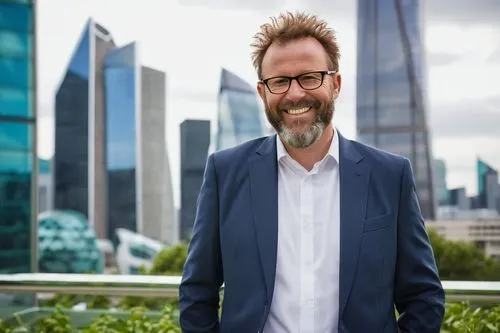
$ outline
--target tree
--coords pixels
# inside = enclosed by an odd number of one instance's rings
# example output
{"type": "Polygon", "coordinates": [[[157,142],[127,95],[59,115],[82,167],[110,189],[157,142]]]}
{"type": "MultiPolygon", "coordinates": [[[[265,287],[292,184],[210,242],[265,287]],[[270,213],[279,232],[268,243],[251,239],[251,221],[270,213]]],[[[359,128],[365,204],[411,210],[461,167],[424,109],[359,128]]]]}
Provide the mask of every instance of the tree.
{"type": "Polygon", "coordinates": [[[178,275],[182,274],[183,268],[187,257],[188,245],[185,243],[180,243],[173,246],[166,248],[156,255],[152,265],[151,269],[147,274],[154,275],[178,275]]]}
{"type": "Polygon", "coordinates": [[[440,276],[441,280],[467,280],[476,281],[481,280],[500,281],[500,263],[496,262],[493,258],[486,256],[484,251],[472,243],[468,242],[447,240],[443,237],[437,234],[436,230],[428,230],[440,276]]]}

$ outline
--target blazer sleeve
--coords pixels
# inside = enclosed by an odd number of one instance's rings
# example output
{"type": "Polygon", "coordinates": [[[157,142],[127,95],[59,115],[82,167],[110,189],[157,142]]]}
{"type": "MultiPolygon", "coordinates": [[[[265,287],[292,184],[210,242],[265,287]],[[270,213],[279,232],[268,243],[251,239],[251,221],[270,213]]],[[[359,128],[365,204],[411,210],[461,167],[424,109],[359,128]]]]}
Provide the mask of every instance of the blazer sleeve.
{"type": "Polygon", "coordinates": [[[204,175],[204,179],[198,196],[196,216],[192,232],[192,237],[188,249],[188,253],[179,289],[180,325],[183,333],[206,333],[219,332],[219,320],[218,316],[219,300],[219,290],[223,281],[222,267],[219,240],[218,215],[218,205],[219,197],[216,172],[214,161],[214,154],[208,157],[204,175]]]}
{"type": "Polygon", "coordinates": [[[445,295],[440,280],[432,248],[420,210],[411,166],[409,160],[405,159],[402,175],[399,212],[398,217],[398,229],[397,264],[396,269],[394,299],[396,307],[400,315],[398,323],[401,332],[424,333],[439,333],[444,314],[445,295]]]}

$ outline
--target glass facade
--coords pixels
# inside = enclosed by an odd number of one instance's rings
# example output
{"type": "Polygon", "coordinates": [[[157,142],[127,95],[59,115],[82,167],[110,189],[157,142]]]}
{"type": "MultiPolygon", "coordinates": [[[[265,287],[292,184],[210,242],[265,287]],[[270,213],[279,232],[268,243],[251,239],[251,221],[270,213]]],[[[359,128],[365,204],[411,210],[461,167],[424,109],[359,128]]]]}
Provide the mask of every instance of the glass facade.
{"type": "Polygon", "coordinates": [[[500,200],[500,194],[498,190],[498,171],[493,168],[482,160],[477,158],[476,165],[477,179],[478,197],[478,208],[482,208],[491,209],[497,210],[497,201],[500,200]]]}
{"type": "Polygon", "coordinates": [[[108,31],[90,19],[84,29],[68,65],[66,72],[56,94],[55,105],[55,142],[54,165],[54,208],[73,211],[83,214],[94,227],[99,238],[107,238],[106,201],[106,174],[104,144],[104,113],[103,78],[102,63],[107,52],[114,47],[114,43],[108,31]]]}
{"type": "Polygon", "coordinates": [[[254,87],[251,86],[233,73],[225,69],[222,69],[219,96],[218,121],[215,142],[215,149],[218,150],[228,148],[252,139],[265,135],[265,130],[261,116],[262,111],[260,107],[258,97],[254,87]]]}
{"type": "Polygon", "coordinates": [[[37,210],[36,172],[37,168],[36,151],[35,89],[35,29],[34,6],[32,1],[17,2],[0,0],[0,274],[23,273],[36,270],[36,233],[34,229],[37,210]]]}
{"type": "Polygon", "coordinates": [[[80,274],[99,273],[103,273],[104,269],[104,259],[99,248],[95,234],[85,217],[81,214],[73,212],[55,211],[41,213],[38,219],[39,258],[38,256],[39,271],[43,273],[75,273],[80,274]]]}
{"type": "Polygon", "coordinates": [[[137,145],[136,124],[137,92],[136,85],[137,79],[136,48],[134,43],[129,45],[109,52],[104,59],[104,82],[106,118],[106,131],[105,138],[107,180],[108,184],[107,190],[108,198],[108,235],[114,235],[117,228],[123,228],[136,232],[137,228],[136,221],[137,216],[136,193],[136,164],[137,158],[136,149],[137,145]]]}
{"type": "Polygon", "coordinates": [[[446,164],[444,160],[438,159],[434,159],[435,177],[435,190],[438,202],[438,206],[442,206],[449,205],[449,192],[447,186],[447,179],[446,181],[447,173],[446,164]]]}
{"type": "Polygon", "coordinates": [[[55,105],[55,143],[54,166],[54,187],[55,191],[54,208],[59,209],[72,210],[88,216],[88,199],[89,195],[88,174],[89,153],[88,149],[89,117],[90,53],[90,23],[85,29],[71,60],[65,76],[56,94],[55,105]]]}
{"type": "Polygon", "coordinates": [[[181,138],[180,142],[181,154],[181,163],[180,167],[181,177],[180,181],[181,185],[180,229],[180,238],[186,240],[190,238],[196,214],[196,203],[203,180],[204,171],[206,164],[210,142],[210,121],[206,120],[186,120],[180,124],[180,132],[181,138]]]}
{"type": "Polygon", "coordinates": [[[420,1],[386,0],[358,0],[357,105],[357,132],[359,141],[409,158],[412,164],[422,213],[425,219],[435,219],[436,203],[433,181],[433,160],[425,109],[425,82],[421,51],[420,1]]]}
{"type": "Polygon", "coordinates": [[[55,193],[54,208],[58,210],[67,210],[77,212],[85,216],[93,227],[99,239],[112,239],[117,229],[122,228],[141,233],[149,237],[165,240],[176,236],[173,206],[173,196],[165,142],[165,93],[166,77],[164,72],[139,65],[136,43],[118,47],[107,29],[90,19],[82,33],[70,61],[56,96],[55,127],[54,182],[55,193]]]}

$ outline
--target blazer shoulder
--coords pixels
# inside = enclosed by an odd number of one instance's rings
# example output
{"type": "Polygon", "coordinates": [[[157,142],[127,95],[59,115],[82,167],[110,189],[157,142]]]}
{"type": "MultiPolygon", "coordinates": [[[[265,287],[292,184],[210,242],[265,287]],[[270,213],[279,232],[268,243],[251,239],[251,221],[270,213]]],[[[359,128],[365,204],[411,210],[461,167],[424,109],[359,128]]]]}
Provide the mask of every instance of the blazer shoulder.
{"type": "Polygon", "coordinates": [[[403,155],[397,154],[390,152],[365,144],[355,141],[351,141],[358,151],[363,157],[368,162],[374,166],[378,168],[389,169],[394,172],[395,171],[402,172],[405,166],[405,164],[409,163],[409,159],[403,155]]]}
{"type": "Polygon", "coordinates": [[[260,137],[242,143],[229,148],[223,149],[212,153],[212,157],[214,161],[216,168],[218,168],[226,166],[233,167],[246,161],[255,153],[265,140],[266,140],[270,137],[260,137]]]}

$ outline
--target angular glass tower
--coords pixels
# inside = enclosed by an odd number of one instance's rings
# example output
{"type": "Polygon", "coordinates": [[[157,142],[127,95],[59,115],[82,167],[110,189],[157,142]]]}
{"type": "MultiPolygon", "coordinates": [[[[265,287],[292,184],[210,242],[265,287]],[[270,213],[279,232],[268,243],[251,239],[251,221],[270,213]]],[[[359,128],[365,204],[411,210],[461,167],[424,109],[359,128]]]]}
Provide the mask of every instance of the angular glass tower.
{"type": "Polygon", "coordinates": [[[37,264],[36,248],[37,185],[36,128],[36,83],[35,6],[32,1],[10,1],[0,0],[0,274],[21,273],[36,271],[37,264]]]}
{"type": "Polygon", "coordinates": [[[427,122],[424,69],[423,65],[420,14],[420,1],[390,0],[358,0],[357,98],[357,130],[358,140],[367,144],[408,157],[411,161],[416,182],[417,191],[423,216],[427,219],[436,219],[436,202],[433,183],[433,162],[430,135],[427,122]]]}
{"type": "Polygon", "coordinates": [[[89,20],[80,38],[78,45],[73,54],[64,77],[56,94],[55,103],[55,138],[54,171],[54,209],[74,210],[86,216],[95,229],[99,238],[106,238],[107,212],[105,174],[104,127],[105,129],[102,63],[107,52],[115,47],[112,37],[106,29],[93,21],[89,20]]]}
{"type": "Polygon", "coordinates": [[[225,149],[255,138],[265,135],[265,128],[262,121],[261,115],[262,111],[260,107],[256,89],[235,74],[225,69],[222,69],[220,81],[217,128],[215,140],[215,150],[225,149]]]}
{"type": "Polygon", "coordinates": [[[488,209],[497,210],[497,204],[500,199],[500,195],[498,179],[498,171],[493,168],[485,162],[478,158],[476,162],[477,182],[478,193],[477,197],[478,201],[478,208],[483,208],[488,209]]]}
{"type": "Polygon", "coordinates": [[[178,239],[174,213],[172,185],[165,141],[166,120],[165,115],[165,94],[166,78],[163,72],[140,65],[136,42],[117,48],[108,30],[93,21],[89,20],[71,60],[64,78],[56,95],[56,138],[54,162],[55,198],[54,205],[56,209],[72,210],[83,214],[95,228],[97,237],[111,239],[119,227],[146,235],[151,238],[172,243],[178,239]]]}

